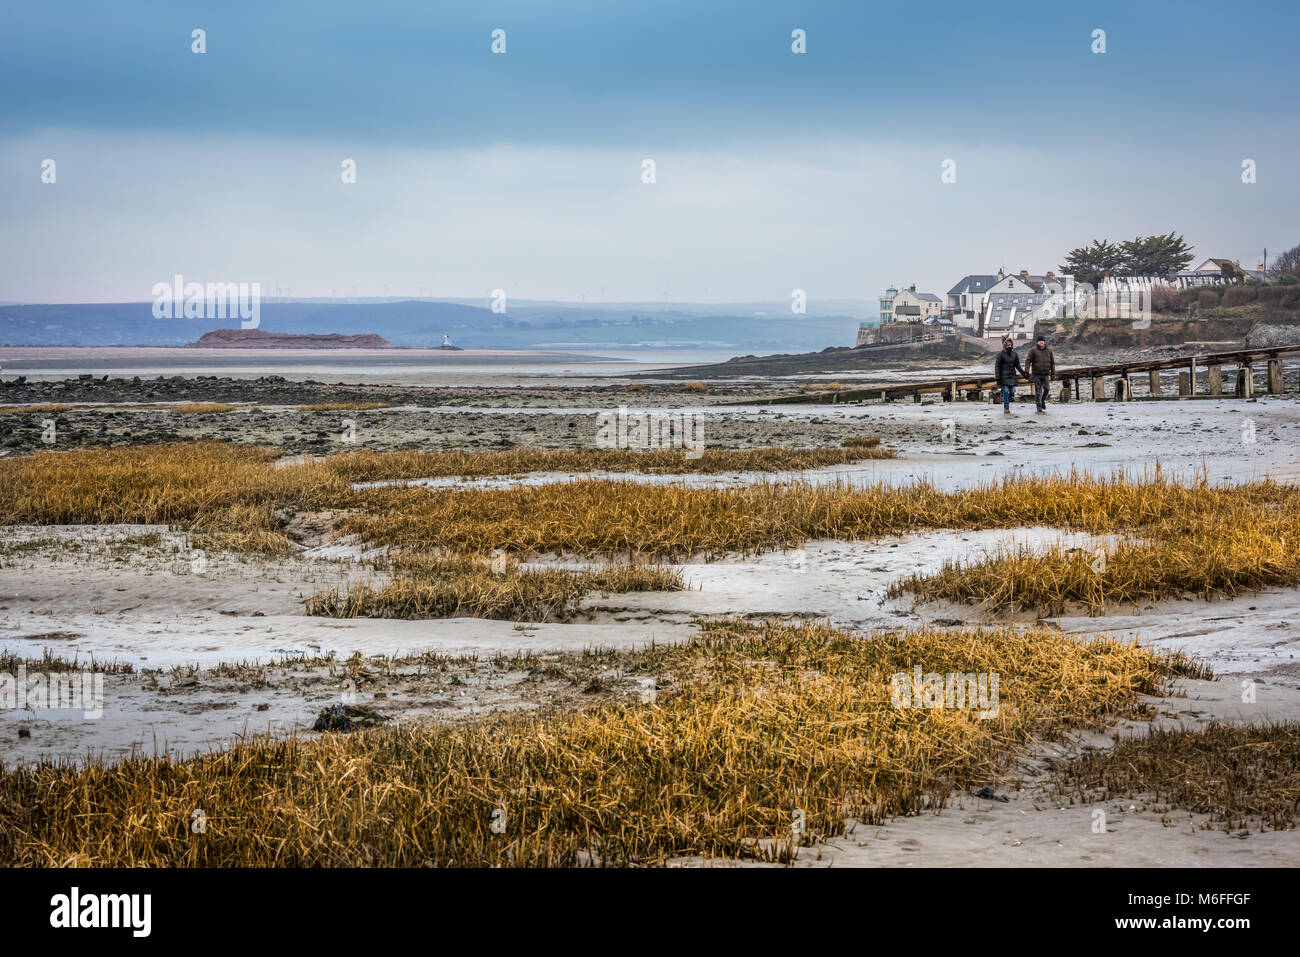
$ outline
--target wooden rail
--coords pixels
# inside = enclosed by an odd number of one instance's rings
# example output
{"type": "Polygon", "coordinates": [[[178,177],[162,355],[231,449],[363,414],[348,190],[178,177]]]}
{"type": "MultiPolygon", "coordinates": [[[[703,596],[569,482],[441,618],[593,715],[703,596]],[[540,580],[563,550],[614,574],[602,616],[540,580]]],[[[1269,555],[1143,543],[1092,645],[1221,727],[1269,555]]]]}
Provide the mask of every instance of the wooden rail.
{"type": "MultiPolygon", "coordinates": [[[[1131,376],[1136,373],[1148,372],[1148,393],[1154,395],[1163,393],[1159,373],[1165,370],[1179,369],[1178,397],[1196,396],[1196,370],[1203,366],[1207,371],[1209,396],[1222,395],[1222,366],[1231,365],[1238,367],[1234,396],[1247,399],[1254,394],[1253,367],[1255,363],[1267,362],[1266,393],[1283,393],[1282,356],[1300,353],[1300,345],[1247,349],[1188,356],[1058,369],[1053,380],[1060,384],[1059,401],[1081,400],[1080,383],[1087,380],[1089,399],[1103,400],[1107,397],[1105,382],[1107,377],[1118,377],[1112,394],[1113,398],[1123,401],[1132,398],[1131,376]]],[[[890,385],[867,386],[852,389],[822,390],[768,399],[730,402],[723,405],[765,405],[879,400],[889,402],[910,396],[917,402],[925,394],[939,394],[947,401],[963,396],[969,401],[979,401],[984,393],[997,390],[997,380],[991,376],[975,378],[951,378],[890,385]]],[[[1029,383],[1028,379],[1020,378],[1018,383],[1029,383]]]]}

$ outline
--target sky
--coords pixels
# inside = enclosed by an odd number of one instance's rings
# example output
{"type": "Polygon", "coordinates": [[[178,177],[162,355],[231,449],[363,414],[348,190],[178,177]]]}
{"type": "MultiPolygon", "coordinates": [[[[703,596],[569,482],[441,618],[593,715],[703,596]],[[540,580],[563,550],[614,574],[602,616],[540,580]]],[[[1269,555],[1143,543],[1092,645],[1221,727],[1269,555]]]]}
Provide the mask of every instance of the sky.
{"type": "Polygon", "coordinates": [[[1085,9],[1040,3],[692,2],[262,2],[123,2],[33,3],[7,10],[0,56],[0,302],[147,301],[157,281],[262,282],[264,294],[488,297],[495,288],[528,299],[728,301],[873,298],[890,283],[943,293],[966,273],[1056,269],[1071,247],[1175,229],[1204,257],[1228,257],[1255,268],[1262,256],[1300,243],[1300,73],[1293,52],[1300,7],[1270,3],[1091,3],[1085,9]],[[806,53],[793,53],[792,31],[804,31],[806,53]],[[193,53],[193,30],[204,30],[205,53],[193,53]],[[1242,182],[1244,161],[1254,160],[1255,182],[1242,182]],[[504,52],[493,53],[493,31],[504,30],[504,52]],[[355,182],[343,182],[346,160],[355,163],[355,182]]]}

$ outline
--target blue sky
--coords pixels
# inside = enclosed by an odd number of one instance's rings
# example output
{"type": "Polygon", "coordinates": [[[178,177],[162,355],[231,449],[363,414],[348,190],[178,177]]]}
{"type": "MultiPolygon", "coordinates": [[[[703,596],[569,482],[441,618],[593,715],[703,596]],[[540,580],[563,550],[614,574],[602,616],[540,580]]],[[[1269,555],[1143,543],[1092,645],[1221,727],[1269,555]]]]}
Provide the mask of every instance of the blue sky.
{"type": "Polygon", "coordinates": [[[871,297],[888,282],[946,288],[967,271],[1055,267],[1065,250],[1094,238],[1179,229],[1202,254],[1243,259],[1300,242],[1293,214],[1300,204],[1295,46],[1300,10],[1261,3],[1099,3],[1067,10],[1053,4],[682,2],[529,3],[42,3],[8,11],[0,45],[0,207],[9,223],[0,242],[0,299],[145,299],[151,283],[179,271],[201,278],[272,281],[307,296],[343,289],[466,296],[502,285],[524,298],[604,298],[769,299],[806,287],[809,298],[871,297]],[[357,184],[339,182],[341,159],[357,160],[357,184]],[[42,159],[57,160],[57,184],[40,183],[42,159]],[[206,30],[207,54],[190,53],[192,29],[206,30]],[[957,183],[940,183],[940,162],[956,159],[957,183]],[[1240,183],[1242,159],[1257,161],[1258,182],[1240,183]],[[807,54],[790,52],[792,29],[807,31],[807,54]],[[640,183],[642,159],[656,160],[657,183],[640,183]],[[494,28],[506,30],[506,55],[489,52],[494,28]],[[1106,30],[1106,53],[1090,51],[1095,28],[1106,30]]]}

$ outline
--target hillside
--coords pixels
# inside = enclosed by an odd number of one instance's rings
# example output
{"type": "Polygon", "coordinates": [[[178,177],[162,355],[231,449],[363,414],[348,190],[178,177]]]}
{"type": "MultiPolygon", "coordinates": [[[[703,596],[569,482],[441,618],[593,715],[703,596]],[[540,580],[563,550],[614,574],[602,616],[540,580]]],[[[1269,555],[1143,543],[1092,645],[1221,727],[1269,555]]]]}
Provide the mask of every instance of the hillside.
{"type": "MultiPolygon", "coordinates": [[[[684,349],[732,354],[805,351],[854,342],[859,320],[844,315],[748,315],[736,312],[712,312],[688,305],[645,312],[631,305],[578,306],[573,304],[512,302],[506,314],[493,313],[489,308],[450,301],[406,300],[390,302],[262,302],[259,330],[285,334],[351,334],[363,328],[400,347],[433,348],[442,345],[444,334],[462,348],[602,353],[684,349]]],[[[0,346],[179,346],[192,343],[224,321],[219,319],[157,319],[150,303],[0,305],[0,346]]]]}

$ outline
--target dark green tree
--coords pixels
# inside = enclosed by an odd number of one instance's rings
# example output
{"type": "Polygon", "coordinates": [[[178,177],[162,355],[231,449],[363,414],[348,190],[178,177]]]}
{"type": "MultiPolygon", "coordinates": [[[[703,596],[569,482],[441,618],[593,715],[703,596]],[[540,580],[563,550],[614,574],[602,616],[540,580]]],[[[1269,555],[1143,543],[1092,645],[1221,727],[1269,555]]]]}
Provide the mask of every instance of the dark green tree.
{"type": "Polygon", "coordinates": [[[1164,276],[1186,268],[1193,258],[1192,249],[1181,236],[1177,236],[1172,231],[1168,234],[1139,237],[1121,244],[1122,260],[1119,268],[1124,274],[1140,276],[1164,276]]]}
{"type": "Polygon", "coordinates": [[[1122,248],[1105,240],[1094,240],[1090,246],[1080,247],[1070,251],[1059,267],[1063,274],[1072,275],[1076,282],[1097,285],[1107,270],[1113,270],[1120,266],[1123,260],[1122,248]]]}

